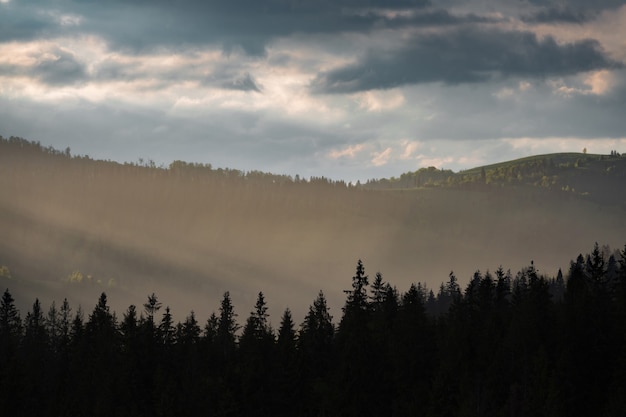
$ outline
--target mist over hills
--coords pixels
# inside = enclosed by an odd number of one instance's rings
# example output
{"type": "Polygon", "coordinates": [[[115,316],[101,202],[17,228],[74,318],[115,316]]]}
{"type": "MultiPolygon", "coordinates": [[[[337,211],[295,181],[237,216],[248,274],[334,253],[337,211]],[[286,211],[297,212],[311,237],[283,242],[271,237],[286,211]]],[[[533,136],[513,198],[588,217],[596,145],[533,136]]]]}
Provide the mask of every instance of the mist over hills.
{"type": "MultiPolygon", "coordinates": [[[[9,287],[19,304],[29,305],[36,296],[46,303],[66,297],[89,308],[100,292],[106,291],[113,307],[119,311],[153,293],[180,318],[193,309],[202,321],[216,308],[223,293],[229,290],[242,317],[253,306],[258,290],[265,293],[274,323],[284,308],[308,306],[321,288],[328,296],[332,314],[338,314],[357,259],[362,259],[370,276],[379,271],[402,291],[418,280],[435,291],[452,269],[463,285],[477,269],[494,271],[500,265],[514,273],[533,261],[540,272],[553,276],[574,253],[587,253],[593,241],[609,248],[622,248],[626,234],[626,158],[617,155],[591,155],[582,153],[541,155],[455,173],[431,168],[355,185],[318,178],[305,180],[281,175],[225,169],[177,161],[164,168],[149,164],[123,164],[70,155],[70,150],[59,151],[19,138],[1,139],[0,144],[0,265],[8,270],[0,278],[1,287],[9,287]]],[[[293,311],[298,322],[305,311],[293,311]]]]}

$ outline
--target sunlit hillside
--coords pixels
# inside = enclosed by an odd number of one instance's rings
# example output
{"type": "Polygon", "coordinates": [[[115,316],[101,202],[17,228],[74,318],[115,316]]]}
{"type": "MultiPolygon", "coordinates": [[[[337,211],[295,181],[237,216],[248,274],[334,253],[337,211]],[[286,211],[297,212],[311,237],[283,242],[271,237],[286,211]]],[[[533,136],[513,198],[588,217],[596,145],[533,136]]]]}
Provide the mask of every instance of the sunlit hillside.
{"type": "MultiPolygon", "coordinates": [[[[436,290],[452,269],[464,284],[477,269],[494,271],[500,265],[515,272],[533,261],[541,273],[552,274],[570,265],[553,263],[590,250],[590,242],[622,249],[626,232],[624,175],[626,158],[580,154],[543,156],[523,162],[507,163],[446,175],[445,180],[385,188],[379,180],[360,187],[321,178],[302,179],[264,173],[220,169],[177,161],[168,167],[99,161],[48,148],[18,138],[0,140],[0,266],[4,266],[0,284],[10,288],[18,302],[30,303],[37,296],[45,303],[67,296],[89,308],[102,290],[106,291],[113,306],[122,309],[153,292],[180,318],[193,308],[202,321],[217,307],[223,292],[229,290],[237,307],[250,310],[260,289],[265,293],[274,321],[286,306],[299,308],[311,302],[321,288],[328,294],[332,313],[339,314],[343,289],[349,287],[357,259],[363,259],[368,275],[379,271],[402,290],[419,281],[436,290]]],[[[293,311],[298,321],[305,312],[293,311]]]]}

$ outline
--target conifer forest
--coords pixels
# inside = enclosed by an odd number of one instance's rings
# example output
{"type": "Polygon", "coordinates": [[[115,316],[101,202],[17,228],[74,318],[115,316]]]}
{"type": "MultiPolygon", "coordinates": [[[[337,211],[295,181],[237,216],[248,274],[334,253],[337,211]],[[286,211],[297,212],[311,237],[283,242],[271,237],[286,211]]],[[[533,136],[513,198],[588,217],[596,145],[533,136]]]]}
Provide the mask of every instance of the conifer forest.
{"type": "Polygon", "coordinates": [[[26,313],[19,311],[9,288],[3,292],[0,305],[0,408],[5,416],[500,416],[618,416],[626,413],[626,248],[608,253],[596,244],[590,254],[574,257],[568,269],[554,277],[543,276],[533,263],[515,274],[500,268],[493,273],[476,271],[466,287],[461,288],[453,272],[438,289],[430,290],[420,282],[399,290],[380,273],[370,276],[359,259],[353,278],[345,280],[345,302],[341,311],[332,312],[322,291],[315,296],[302,323],[295,323],[288,308],[280,318],[269,317],[267,296],[261,291],[254,306],[234,306],[229,293],[223,294],[219,309],[207,318],[197,317],[192,309],[181,322],[175,322],[165,295],[151,294],[123,312],[112,311],[104,291],[91,309],[70,305],[66,300],[44,308],[37,298],[26,313]]]}

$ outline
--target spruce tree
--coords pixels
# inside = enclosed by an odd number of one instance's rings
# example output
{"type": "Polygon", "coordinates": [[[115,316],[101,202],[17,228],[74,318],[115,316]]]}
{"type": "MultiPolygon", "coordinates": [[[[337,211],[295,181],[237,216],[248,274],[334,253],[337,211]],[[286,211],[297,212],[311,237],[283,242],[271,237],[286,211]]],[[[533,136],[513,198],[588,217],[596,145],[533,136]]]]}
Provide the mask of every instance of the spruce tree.
{"type": "Polygon", "coordinates": [[[18,342],[21,336],[22,328],[19,312],[15,306],[15,302],[8,289],[6,289],[0,301],[0,340],[2,340],[4,345],[18,342]]]}
{"type": "Polygon", "coordinates": [[[297,342],[299,353],[299,375],[301,376],[302,390],[304,397],[298,414],[304,415],[326,415],[330,413],[333,405],[331,401],[333,394],[330,378],[330,372],[334,354],[334,327],[324,293],[320,290],[317,297],[309,308],[309,311],[305,317],[300,329],[297,342]]]}
{"type": "Polygon", "coordinates": [[[234,354],[235,344],[236,338],[235,334],[239,327],[236,321],[237,316],[233,307],[229,292],[225,292],[221,304],[219,311],[220,312],[217,333],[217,343],[221,346],[224,357],[229,358],[234,354]]]}
{"type": "Polygon", "coordinates": [[[0,368],[0,408],[7,415],[18,415],[23,413],[23,403],[20,397],[21,389],[22,373],[21,364],[18,357],[18,350],[22,335],[22,327],[19,312],[15,306],[13,298],[8,289],[6,289],[0,301],[0,357],[3,364],[0,368]]]}

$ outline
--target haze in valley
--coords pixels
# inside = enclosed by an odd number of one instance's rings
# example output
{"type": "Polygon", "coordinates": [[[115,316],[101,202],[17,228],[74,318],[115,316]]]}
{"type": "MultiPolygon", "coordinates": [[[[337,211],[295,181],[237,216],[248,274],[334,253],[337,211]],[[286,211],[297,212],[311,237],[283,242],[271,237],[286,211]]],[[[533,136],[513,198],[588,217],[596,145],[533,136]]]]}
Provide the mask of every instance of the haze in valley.
{"type": "Polygon", "coordinates": [[[626,158],[583,154],[546,156],[457,174],[432,168],[409,173],[395,180],[373,181],[359,186],[317,178],[302,180],[282,175],[219,169],[179,161],[166,168],[92,160],[73,156],[20,139],[3,139],[0,157],[1,222],[0,263],[8,267],[13,279],[3,279],[2,285],[10,288],[25,309],[37,297],[47,303],[67,297],[88,311],[104,290],[118,312],[132,304],[141,305],[152,292],[181,319],[193,309],[202,320],[218,307],[223,293],[229,290],[242,321],[254,304],[258,292],[263,290],[275,322],[286,307],[290,307],[299,321],[321,288],[327,295],[333,312],[338,317],[358,259],[362,259],[370,277],[379,272],[400,291],[406,291],[412,283],[420,282],[436,292],[453,270],[463,287],[476,270],[494,272],[500,265],[514,274],[532,262],[541,273],[554,277],[560,267],[566,271],[572,258],[589,251],[595,242],[619,250],[626,232],[624,178],[626,158]]]}

